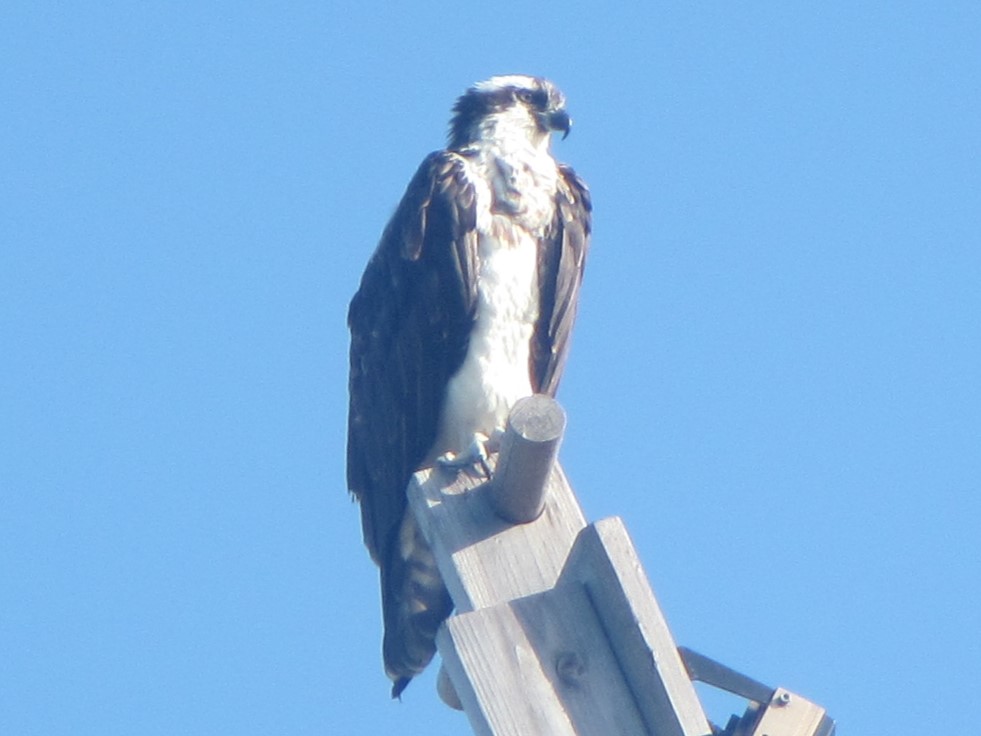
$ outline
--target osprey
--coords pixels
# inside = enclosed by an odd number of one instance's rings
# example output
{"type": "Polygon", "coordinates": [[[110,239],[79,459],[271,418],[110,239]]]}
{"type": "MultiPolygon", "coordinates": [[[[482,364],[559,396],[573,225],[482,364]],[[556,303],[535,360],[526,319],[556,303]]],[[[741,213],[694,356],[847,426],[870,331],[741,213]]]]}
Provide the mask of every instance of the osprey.
{"type": "Polygon", "coordinates": [[[431,553],[407,506],[406,491],[412,472],[437,462],[458,466],[480,463],[503,431],[510,408],[519,399],[537,392],[554,395],[565,363],[589,239],[591,203],[587,187],[568,166],[556,162],[549,151],[551,131],[568,134],[571,124],[562,93],[546,79],[508,74],[473,85],[455,103],[447,148],[428,155],[414,175],[366,268],[347,317],[351,333],[347,485],[360,504],[365,545],[380,568],[384,628],[383,657],[395,698],[433,657],[436,630],[453,608],[431,553]]]}

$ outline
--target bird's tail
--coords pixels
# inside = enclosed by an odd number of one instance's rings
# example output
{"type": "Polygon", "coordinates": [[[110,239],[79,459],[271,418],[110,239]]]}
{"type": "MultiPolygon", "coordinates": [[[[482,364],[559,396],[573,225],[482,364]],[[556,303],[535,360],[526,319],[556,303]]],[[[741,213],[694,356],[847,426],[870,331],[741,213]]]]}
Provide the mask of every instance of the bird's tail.
{"type": "Polygon", "coordinates": [[[398,531],[398,536],[389,547],[388,564],[381,567],[382,599],[385,628],[383,651],[386,672],[393,681],[392,697],[397,698],[415,675],[419,674],[431,660],[435,652],[435,639],[439,626],[452,610],[452,602],[440,576],[434,556],[409,510],[398,531]]]}

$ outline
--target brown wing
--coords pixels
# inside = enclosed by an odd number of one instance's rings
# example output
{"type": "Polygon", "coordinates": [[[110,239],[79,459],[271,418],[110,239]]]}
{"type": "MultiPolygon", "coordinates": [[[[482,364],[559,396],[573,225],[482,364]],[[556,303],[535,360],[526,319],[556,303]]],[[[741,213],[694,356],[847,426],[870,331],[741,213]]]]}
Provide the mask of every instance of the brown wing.
{"type": "Polygon", "coordinates": [[[427,157],[411,181],[363,275],[360,287],[351,303],[348,318],[351,331],[347,471],[348,488],[360,502],[365,544],[383,572],[406,507],[405,486],[434,443],[446,384],[464,359],[474,317],[476,296],[475,192],[464,175],[463,160],[456,154],[442,150],[427,157]]]}
{"type": "Polygon", "coordinates": [[[539,268],[540,310],[532,345],[530,366],[533,386],[537,392],[554,395],[558,387],[568,352],[571,331],[575,317],[591,230],[591,198],[587,187],[569,166],[559,165],[560,177],[556,200],[556,219],[541,246],[539,268]]]}

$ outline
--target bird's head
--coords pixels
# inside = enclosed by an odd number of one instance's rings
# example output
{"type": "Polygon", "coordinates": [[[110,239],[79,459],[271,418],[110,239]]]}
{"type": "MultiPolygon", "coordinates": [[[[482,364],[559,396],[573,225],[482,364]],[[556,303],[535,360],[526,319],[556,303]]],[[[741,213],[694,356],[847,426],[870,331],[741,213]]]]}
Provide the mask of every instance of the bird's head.
{"type": "Polygon", "coordinates": [[[523,135],[535,146],[548,146],[549,134],[553,131],[561,131],[564,139],[568,134],[573,124],[565,108],[565,98],[557,87],[544,78],[519,75],[496,76],[472,86],[457,100],[450,126],[449,142],[451,148],[460,148],[477,141],[523,135]]]}

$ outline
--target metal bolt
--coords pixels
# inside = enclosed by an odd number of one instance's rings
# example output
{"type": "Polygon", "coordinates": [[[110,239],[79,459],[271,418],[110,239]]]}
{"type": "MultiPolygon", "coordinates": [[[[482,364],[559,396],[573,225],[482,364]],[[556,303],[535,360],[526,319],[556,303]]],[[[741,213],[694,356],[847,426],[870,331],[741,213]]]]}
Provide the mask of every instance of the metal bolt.
{"type": "Polygon", "coordinates": [[[789,692],[784,691],[778,694],[775,700],[775,706],[784,706],[788,705],[791,701],[791,696],[789,692]]]}

